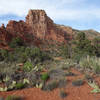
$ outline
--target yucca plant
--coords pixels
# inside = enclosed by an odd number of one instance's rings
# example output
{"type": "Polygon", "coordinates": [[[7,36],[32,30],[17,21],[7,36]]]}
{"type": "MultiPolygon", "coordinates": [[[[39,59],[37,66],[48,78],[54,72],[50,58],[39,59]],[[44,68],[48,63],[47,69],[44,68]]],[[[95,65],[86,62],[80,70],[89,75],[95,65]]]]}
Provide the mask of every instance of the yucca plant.
{"type": "Polygon", "coordinates": [[[94,72],[96,73],[100,73],[100,58],[94,57],[95,58],[90,58],[92,59],[91,64],[91,66],[94,72]]]}
{"type": "Polygon", "coordinates": [[[96,82],[92,81],[94,82],[90,83],[92,82],[88,82],[89,86],[90,86],[94,89],[90,92],[93,93],[100,93],[100,89],[98,85],[97,86],[96,82]]]}
{"type": "Polygon", "coordinates": [[[92,57],[88,56],[83,58],[82,58],[79,63],[80,65],[80,67],[84,68],[82,69],[87,69],[87,68],[91,69],[96,73],[100,73],[100,58],[96,57],[92,57]]]}

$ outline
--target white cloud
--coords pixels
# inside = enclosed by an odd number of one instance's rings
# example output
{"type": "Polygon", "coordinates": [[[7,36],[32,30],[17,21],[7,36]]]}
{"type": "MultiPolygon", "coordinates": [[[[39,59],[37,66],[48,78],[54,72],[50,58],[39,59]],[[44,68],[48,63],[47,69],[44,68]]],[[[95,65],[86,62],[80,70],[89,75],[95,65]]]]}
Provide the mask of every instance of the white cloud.
{"type": "Polygon", "coordinates": [[[60,18],[65,18],[65,17],[69,19],[70,17],[72,20],[72,16],[73,17],[80,13],[77,8],[75,11],[74,8],[68,9],[68,5],[69,6],[75,5],[84,1],[85,0],[79,0],[81,1],[77,0],[0,0],[0,15],[9,14],[9,13],[18,15],[19,16],[25,16],[27,13],[29,9],[35,9],[39,8],[37,9],[42,9],[46,10],[48,15],[49,15],[53,18],[59,19],[60,18]]]}
{"type": "Polygon", "coordinates": [[[26,16],[26,13],[27,15],[29,9],[42,9],[46,10],[46,11],[48,15],[49,16],[56,21],[59,20],[81,20],[85,19],[92,20],[93,17],[98,18],[100,19],[100,8],[97,8],[93,6],[92,7],[88,5],[89,6],[83,6],[83,4],[84,4],[86,0],[0,0],[0,15],[9,14],[14,14],[18,16],[26,16]]]}

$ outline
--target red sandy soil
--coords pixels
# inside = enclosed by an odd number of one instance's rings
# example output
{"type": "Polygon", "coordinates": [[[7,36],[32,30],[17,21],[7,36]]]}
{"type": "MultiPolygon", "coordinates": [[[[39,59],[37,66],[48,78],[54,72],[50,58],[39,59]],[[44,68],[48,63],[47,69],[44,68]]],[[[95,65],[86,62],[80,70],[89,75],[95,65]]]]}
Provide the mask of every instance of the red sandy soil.
{"type": "MultiPolygon", "coordinates": [[[[73,76],[67,77],[68,83],[65,89],[65,90],[68,95],[65,99],[64,97],[64,100],[100,100],[100,95],[99,93],[97,94],[94,93],[93,95],[91,92],[92,89],[85,81],[84,85],[83,85],[79,87],[72,86],[72,81],[78,79],[82,78],[85,76],[79,72],[75,70],[73,70],[71,71],[79,75],[75,76],[73,76]]],[[[55,89],[54,91],[49,92],[43,91],[37,88],[28,88],[30,89],[16,90],[18,91],[4,92],[0,92],[0,96],[4,96],[5,97],[9,95],[15,95],[25,97],[25,100],[61,100],[61,96],[60,98],[59,93],[60,90],[59,89],[55,89]]],[[[94,78],[99,82],[100,82],[100,77],[96,77],[98,78],[94,78]]]]}

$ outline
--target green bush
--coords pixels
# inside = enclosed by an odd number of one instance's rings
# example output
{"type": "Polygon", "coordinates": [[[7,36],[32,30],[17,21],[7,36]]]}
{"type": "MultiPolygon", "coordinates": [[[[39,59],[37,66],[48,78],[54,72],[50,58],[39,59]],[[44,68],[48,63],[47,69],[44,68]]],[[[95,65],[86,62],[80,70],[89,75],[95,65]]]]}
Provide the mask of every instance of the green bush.
{"type": "Polygon", "coordinates": [[[68,44],[66,45],[64,45],[60,47],[61,56],[65,57],[66,58],[70,58],[71,56],[71,52],[72,54],[71,50],[71,46],[68,44]]]}
{"type": "Polygon", "coordinates": [[[93,43],[95,55],[98,57],[100,57],[100,37],[96,37],[95,39],[94,37],[93,43]]]}
{"type": "Polygon", "coordinates": [[[23,83],[18,83],[15,85],[15,89],[23,89],[25,86],[25,84],[23,83]]]}
{"type": "Polygon", "coordinates": [[[9,44],[10,47],[13,48],[20,46],[23,46],[24,44],[23,40],[21,38],[17,37],[15,38],[12,39],[12,40],[9,44]]]}
{"type": "Polygon", "coordinates": [[[75,43],[73,47],[72,46],[73,50],[73,56],[72,57],[79,62],[79,60],[83,57],[88,55],[93,56],[95,55],[94,50],[94,48],[91,41],[87,38],[84,32],[79,32],[77,35],[75,41],[74,39],[75,43]]]}
{"type": "Polygon", "coordinates": [[[24,64],[23,69],[24,71],[29,72],[33,69],[33,66],[31,62],[28,61],[24,64]]]}
{"type": "Polygon", "coordinates": [[[1,49],[0,52],[1,57],[3,60],[8,58],[8,51],[3,49],[1,49]]]}
{"type": "Polygon", "coordinates": [[[23,100],[22,97],[18,96],[7,96],[5,100],[23,100]]]}
{"type": "Polygon", "coordinates": [[[41,79],[44,81],[48,80],[49,76],[49,74],[48,73],[44,73],[41,75],[41,79]]]}

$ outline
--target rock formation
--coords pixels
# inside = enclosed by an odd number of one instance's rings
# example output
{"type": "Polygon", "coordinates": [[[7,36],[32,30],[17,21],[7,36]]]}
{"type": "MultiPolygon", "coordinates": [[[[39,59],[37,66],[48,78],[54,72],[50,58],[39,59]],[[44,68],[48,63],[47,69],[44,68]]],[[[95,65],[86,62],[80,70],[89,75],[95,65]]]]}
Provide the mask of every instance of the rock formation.
{"type": "Polygon", "coordinates": [[[45,40],[52,40],[62,42],[64,42],[67,36],[67,32],[65,31],[60,28],[58,28],[56,24],[54,24],[53,20],[50,19],[47,15],[44,10],[29,10],[29,12],[27,16],[26,15],[26,20],[27,26],[28,24],[31,28],[34,35],[39,38],[45,40]]]}
{"type": "Polygon", "coordinates": [[[6,27],[5,27],[3,23],[2,26],[0,28],[0,45],[2,44],[6,44],[10,41],[13,39],[11,38],[20,37],[26,42],[30,44],[34,44],[38,45],[45,42],[46,44],[45,40],[46,41],[49,43],[53,42],[54,43],[63,43],[63,42],[65,43],[73,38],[73,34],[74,36],[76,31],[77,33],[77,30],[73,30],[71,27],[67,27],[62,25],[59,25],[55,24],[51,18],[47,16],[47,15],[44,10],[29,10],[27,17],[26,15],[26,20],[25,22],[21,20],[17,22],[17,21],[10,20],[8,23],[6,27]]]}

